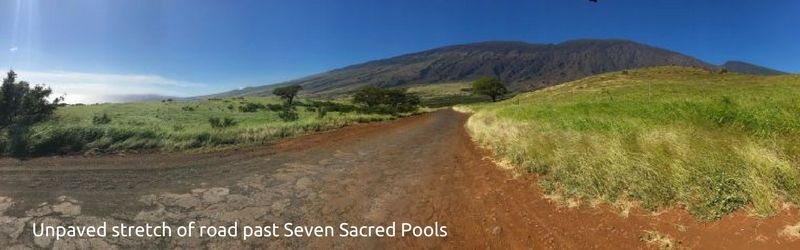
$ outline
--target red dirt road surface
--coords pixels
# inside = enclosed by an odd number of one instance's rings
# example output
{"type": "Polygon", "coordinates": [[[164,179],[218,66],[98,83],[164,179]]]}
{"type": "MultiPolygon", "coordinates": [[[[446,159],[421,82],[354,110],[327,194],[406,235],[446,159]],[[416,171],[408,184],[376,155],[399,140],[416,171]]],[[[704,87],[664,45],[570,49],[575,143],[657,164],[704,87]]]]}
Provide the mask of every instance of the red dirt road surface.
{"type": "Polygon", "coordinates": [[[59,249],[167,248],[248,249],[252,248],[307,249],[439,248],[452,249],[631,249],[654,248],[731,249],[800,249],[798,234],[800,215],[796,208],[787,208],[771,218],[753,218],[743,209],[716,222],[700,223],[679,207],[656,214],[634,209],[625,217],[619,210],[603,206],[564,207],[544,197],[533,176],[516,178],[493,163],[489,152],[476,146],[463,127],[468,116],[449,110],[436,112],[389,122],[353,126],[334,131],[287,140],[274,145],[211,153],[155,154],[90,157],[51,157],[28,160],[0,159],[0,249],[54,248],[59,249]],[[339,230],[339,223],[354,225],[386,225],[408,223],[419,226],[446,226],[447,237],[400,237],[399,227],[396,237],[293,237],[251,238],[244,241],[239,237],[66,238],[34,237],[31,226],[34,222],[49,225],[151,224],[164,221],[175,226],[195,221],[200,225],[238,225],[264,226],[276,223],[280,227],[289,222],[296,226],[329,225],[339,230]]]}

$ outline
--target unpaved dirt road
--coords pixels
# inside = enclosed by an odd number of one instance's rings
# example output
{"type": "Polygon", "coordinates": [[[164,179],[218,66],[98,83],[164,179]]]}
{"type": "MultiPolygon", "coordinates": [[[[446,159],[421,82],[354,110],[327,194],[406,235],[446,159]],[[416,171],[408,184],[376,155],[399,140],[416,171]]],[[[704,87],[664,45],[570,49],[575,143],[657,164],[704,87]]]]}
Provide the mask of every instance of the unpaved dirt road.
{"type": "Polygon", "coordinates": [[[785,227],[800,223],[797,208],[788,208],[767,219],[750,218],[743,210],[716,222],[698,223],[682,209],[672,209],[656,215],[636,210],[625,216],[606,206],[567,208],[545,199],[535,183],[535,177],[513,178],[487,158],[490,153],[473,145],[463,126],[467,116],[450,110],[436,112],[389,122],[347,127],[336,131],[291,139],[269,146],[200,154],[156,154],[91,157],[54,157],[26,160],[0,159],[0,248],[108,249],[113,248],[207,248],[212,249],[285,248],[300,249],[441,248],[476,249],[601,249],[659,248],[659,242],[678,248],[800,248],[800,242],[785,227]],[[448,237],[345,238],[335,237],[309,238],[252,238],[242,242],[239,238],[77,238],[57,240],[32,236],[31,223],[54,225],[98,225],[103,222],[141,225],[165,221],[173,225],[182,225],[192,220],[205,225],[230,225],[237,221],[251,226],[290,223],[297,225],[338,225],[343,222],[355,225],[387,225],[394,221],[424,226],[438,223],[447,227],[448,237]]]}

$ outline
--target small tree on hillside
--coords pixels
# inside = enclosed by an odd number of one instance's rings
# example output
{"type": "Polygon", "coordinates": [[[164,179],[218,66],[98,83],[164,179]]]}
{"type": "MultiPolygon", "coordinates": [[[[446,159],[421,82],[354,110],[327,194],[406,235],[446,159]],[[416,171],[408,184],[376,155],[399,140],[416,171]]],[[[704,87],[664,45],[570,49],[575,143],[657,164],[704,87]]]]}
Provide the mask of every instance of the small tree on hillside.
{"type": "Polygon", "coordinates": [[[472,87],[473,93],[476,94],[486,95],[492,98],[492,103],[496,101],[498,97],[508,93],[508,91],[502,83],[498,79],[490,77],[485,77],[473,82],[472,87]]]}
{"type": "Polygon", "coordinates": [[[292,85],[290,86],[280,87],[273,90],[273,94],[278,96],[286,100],[287,104],[287,105],[291,105],[294,99],[300,90],[302,90],[302,86],[296,85],[292,85]]]}
{"type": "Polygon", "coordinates": [[[52,102],[47,99],[52,93],[52,89],[39,85],[31,87],[26,81],[16,82],[16,72],[9,71],[0,88],[0,130],[15,126],[28,126],[39,122],[48,119],[63,100],[63,97],[55,98],[52,102]]]}
{"type": "Polygon", "coordinates": [[[39,85],[32,87],[25,81],[16,82],[16,72],[9,71],[0,88],[0,133],[5,131],[9,140],[7,143],[0,140],[0,154],[6,151],[15,156],[25,156],[28,152],[28,146],[29,126],[48,119],[63,100],[63,97],[55,98],[52,102],[47,99],[51,94],[52,90],[43,86],[39,85]]]}

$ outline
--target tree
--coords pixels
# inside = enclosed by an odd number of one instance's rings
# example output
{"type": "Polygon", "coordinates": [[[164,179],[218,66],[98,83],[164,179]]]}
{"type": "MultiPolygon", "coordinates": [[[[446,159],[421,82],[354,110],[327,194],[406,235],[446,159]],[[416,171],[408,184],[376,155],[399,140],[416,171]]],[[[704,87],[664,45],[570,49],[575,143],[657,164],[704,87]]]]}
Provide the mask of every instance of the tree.
{"type": "Polygon", "coordinates": [[[490,77],[484,77],[472,83],[473,94],[477,94],[486,95],[492,98],[492,103],[496,101],[498,97],[508,93],[508,91],[502,83],[498,79],[490,77]]]}
{"type": "Polygon", "coordinates": [[[287,103],[287,105],[291,105],[294,99],[299,91],[302,90],[302,86],[296,85],[290,85],[292,86],[287,86],[283,87],[275,88],[272,93],[282,98],[282,99],[286,99],[287,103]]]}
{"type": "Polygon", "coordinates": [[[16,72],[9,71],[0,88],[0,134],[5,130],[8,141],[0,140],[0,153],[7,152],[14,156],[23,156],[27,154],[29,149],[28,141],[30,134],[29,126],[48,119],[63,100],[63,97],[55,98],[52,102],[46,99],[51,95],[52,90],[41,85],[37,85],[32,88],[26,81],[16,82],[16,72]]]}
{"type": "Polygon", "coordinates": [[[353,97],[353,102],[359,104],[365,104],[367,112],[388,113],[394,113],[416,111],[421,102],[420,99],[417,95],[411,93],[407,93],[407,89],[400,88],[398,89],[384,89],[373,86],[366,86],[358,90],[353,97]]]}
{"type": "Polygon", "coordinates": [[[48,119],[63,100],[63,97],[58,97],[51,101],[47,99],[52,93],[52,90],[41,85],[37,85],[32,87],[25,81],[16,82],[17,74],[13,71],[9,71],[0,88],[0,130],[16,126],[28,126],[39,122],[48,119]]]}
{"type": "Polygon", "coordinates": [[[353,102],[356,103],[364,104],[369,107],[375,107],[383,102],[383,90],[377,87],[373,86],[366,86],[359,89],[355,94],[353,98],[353,102]]]}

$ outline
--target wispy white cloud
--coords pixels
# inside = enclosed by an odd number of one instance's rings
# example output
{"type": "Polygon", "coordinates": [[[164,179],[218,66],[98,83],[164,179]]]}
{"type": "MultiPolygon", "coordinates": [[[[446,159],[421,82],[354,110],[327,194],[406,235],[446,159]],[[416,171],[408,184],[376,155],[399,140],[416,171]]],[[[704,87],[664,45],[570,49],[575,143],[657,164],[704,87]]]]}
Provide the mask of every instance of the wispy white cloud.
{"type": "Polygon", "coordinates": [[[129,95],[148,95],[152,94],[183,97],[201,94],[205,85],[172,79],[157,75],[139,74],[110,74],[60,71],[17,71],[18,78],[33,84],[44,84],[52,88],[56,96],[64,95],[67,103],[80,103],[113,102],[120,96],[129,95]]]}
{"type": "Polygon", "coordinates": [[[10,48],[9,49],[10,52],[14,52],[18,50],[18,47],[15,46],[10,48]]]}

